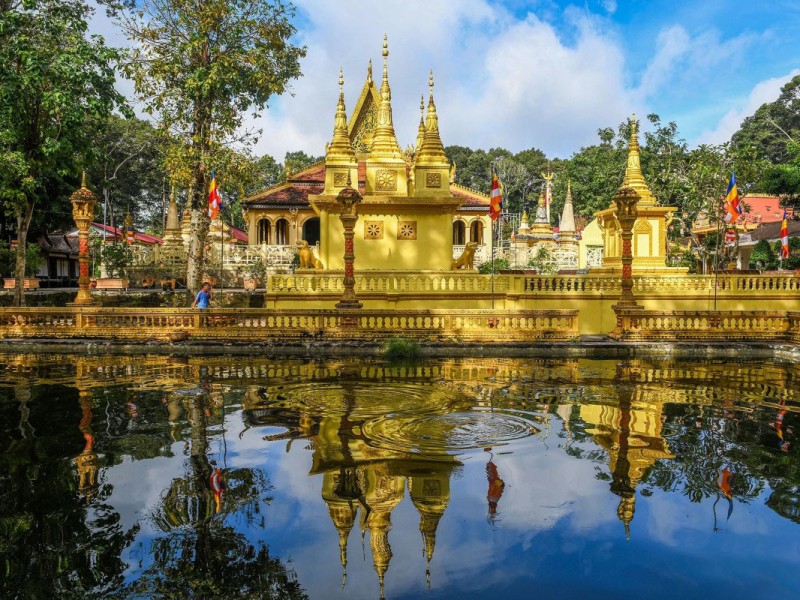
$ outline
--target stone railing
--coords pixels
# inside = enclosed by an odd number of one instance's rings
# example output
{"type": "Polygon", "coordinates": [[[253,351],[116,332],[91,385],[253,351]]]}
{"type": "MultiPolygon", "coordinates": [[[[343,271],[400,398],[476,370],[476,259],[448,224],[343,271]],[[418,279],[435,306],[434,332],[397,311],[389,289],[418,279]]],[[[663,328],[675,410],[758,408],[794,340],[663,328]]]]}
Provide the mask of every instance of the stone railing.
{"type": "MultiPolygon", "coordinates": [[[[745,275],[726,274],[722,275],[694,275],[658,276],[638,275],[634,274],[634,295],[648,295],[713,294],[716,285],[717,295],[750,295],[763,292],[772,295],[800,295],[800,276],[793,274],[767,274],[745,275]]],[[[590,275],[542,275],[525,277],[523,287],[524,292],[539,293],[593,293],[597,292],[619,294],[621,290],[621,281],[618,275],[590,275]]]]}
{"type": "Polygon", "coordinates": [[[133,342],[153,340],[173,341],[192,340],[285,342],[314,340],[331,341],[379,342],[392,337],[402,337],[424,341],[448,343],[477,342],[484,344],[509,342],[568,341],[578,337],[578,310],[516,311],[468,310],[411,310],[400,312],[388,310],[334,310],[194,309],[65,308],[59,309],[25,307],[21,308],[0,308],[0,338],[74,338],[127,340],[133,342]]]}
{"type": "MultiPolygon", "coordinates": [[[[368,272],[356,272],[355,293],[418,293],[451,294],[491,293],[492,289],[491,277],[479,274],[474,271],[430,272],[368,272]]],[[[340,294],[343,290],[343,272],[331,271],[320,273],[305,273],[301,272],[291,275],[275,275],[270,277],[266,293],[277,294],[295,293],[304,294],[340,294]]],[[[494,292],[503,293],[508,292],[510,279],[497,276],[494,282],[494,292]]]]}
{"type": "MultiPolygon", "coordinates": [[[[227,245],[224,251],[224,270],[231,273],[241,273],[247,271],[249,266],[260,260],[267,268],[278,269],[284,269],[290,266],[298,252],[298,248],[293,245],[264,245],[247,246],[235,245],[227,245]]],[[[132,246],[133,268],[138,271],[146,271],[160,266],[179,267],[185,270],[188,258],[188,254],[184,248],[164,247],[157,245],[151,246],[132,246]]],[[[219,245],[210,246],[209,261],[218,267],[220,257],[220,250],[219,245]]]]}
{"type": "Polygon", "coordinates": [[[613,336],[625,341],[722,341],[726,342],[747,341],[792,341],[791,326],[798,327],[796,313],[784,311],[664,311],[633,309],[617,310],[617,327],[613,336]]]}
{"type": "Polygon", "coordinates": [[[788,330],[789,339],[795,343],[800,344],[800,311],[789,311],[788,316],[789,325],[788,330]]]}

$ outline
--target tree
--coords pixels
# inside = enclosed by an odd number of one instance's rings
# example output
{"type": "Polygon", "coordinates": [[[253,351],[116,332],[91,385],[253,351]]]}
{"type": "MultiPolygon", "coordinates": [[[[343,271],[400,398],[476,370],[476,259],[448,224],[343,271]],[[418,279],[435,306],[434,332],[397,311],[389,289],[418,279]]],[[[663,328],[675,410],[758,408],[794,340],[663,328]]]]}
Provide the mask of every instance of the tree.
{"type": "Polygon", "coordinates": [[[732,137],[732,142],[739,147],[754,146],[759,150],[759,155],[774,164],[784,164],[790,157],[789,142],[800,140],[800,75],[796,76],[783,87],[779,96],[774,102],[766,103],[759,107],[753,115],[745,119],[740,128],[732,137]]]}
{"type": "Polygon", "coordinates": [[[763,188],[765,192],[781,196],[784,205],[800,209],[800,141],[792,141],[787,144],[787,160],[784,164],[770,165],[764,169],[763,180],[763,188]]]}
{"type": "Polygon", "coordinates": [[[767,240],[760,240],[755,246],[750,258],[749,267],[761,270],[772,270],[776,268],[777,264],[777,259],[775,253],[767,240]]]}
{"type": "Polygon", "coordinates": [[[88,18],[92,12],[82,0],[29,0],[25,2],[10,0],[0,7],[0,114],[0,196],[4,205],[15,217],[19,251],[15,269],[17,284],[14,301],[17,306],[24,303],[23,286],[28,232],[36,205],[49,200],[51,190],[67,179],[74,185],[77,180],[77,162],[91,152],[92,140],[84,135],[83,125],[88,117],[109,115],[114,108],[123,106],[122,98],[114,89],[115,77],[112,65],[118,56],[116,51],[107,47],[99,36],[86,36],[88,18]]]}
{"type": "MultiPolygon", "coordinates": [[[[157,114],[163,127],[185,142],[188,149],[183,156],[184,167],[191,181],[192,194],[190,200],[192,230],[187,273],[187,287],[191,295],[199,288],[208,224],[206,197],[212,167],[216,167],[217,153],[224,143],[233,141],[247,111],[252,109],[255,115],[261,112],[272,95],[284,93],[289,80],[300,77],[299,59],[305,56],[305,48],[291,44],[295,29],[290,20],[294,13],[293,7],[278,0],[143,0],[140,8],[126,13],[122,20],[123,29],[136,46],[129,52],[124,67],[150,112],[157,114]]],[[[238,139],[244,143],[252,142],[254,135],[247,135],[238,139]]]]}
{"type": "Polygon", "coordinates": [[[109,211],[108,223],[121,223],[125,213],[130,212],[140,225],[160,232],[162,228],[163,203],[165,192],[165,173],[161,148],[164,141],[162,134],[148,122],[137,118],[122,118],[116,114],[104,119],[96,119],[89,123],[87,129],[95,131],[94,144],[97,155],[88,171],[90,180],[96,184],[99,198],[109,211]]]}

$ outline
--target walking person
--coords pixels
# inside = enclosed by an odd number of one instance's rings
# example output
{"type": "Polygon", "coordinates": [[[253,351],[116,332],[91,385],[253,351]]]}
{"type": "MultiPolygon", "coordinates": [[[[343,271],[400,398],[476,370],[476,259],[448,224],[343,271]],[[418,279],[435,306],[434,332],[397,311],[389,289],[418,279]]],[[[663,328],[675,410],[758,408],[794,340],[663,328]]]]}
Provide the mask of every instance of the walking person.
{"type": "Polygon", "coordinates": [[[211,284],[207,282],[204,282],[201,288],[198,292],[192,305],[192,308],[208,309],[212,299],[213,293],[211,284]]]}

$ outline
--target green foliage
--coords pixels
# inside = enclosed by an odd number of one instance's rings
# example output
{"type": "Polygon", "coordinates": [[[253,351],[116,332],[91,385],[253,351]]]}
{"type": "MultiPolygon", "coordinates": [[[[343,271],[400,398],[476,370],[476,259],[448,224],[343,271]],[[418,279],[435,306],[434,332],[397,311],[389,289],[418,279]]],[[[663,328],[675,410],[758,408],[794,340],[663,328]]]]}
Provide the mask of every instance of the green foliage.
{"type": "Polygon", "coordinates": [[[764,170],[763,181],[764,192],[781,196],[785,205],[800,207],[800,142],[794,141],[787,144],[786,149],[786,163],[771,165],[764,170]]]}
{"type": "Polygon", "coordinates": [[[420,351],[419,346],[416,341],[403,338],[391,338],[385,344],[383,350],[383,355],[385,359],[392,362],[405,361],[413,361],[419,358],[420,351]]]}
{"type": "Polygon", "coordinates": [[[755,246],[750,258],[749,268],[752,268],[762,270],[771,270],[776,268],[777,264],[777,256],[767,240],[760,240],[755,246]]]}
{"type": "Polygon", "coordinates": [[[247,266],[246,275],[247,277],[259,280],[260,282],[264,282],[266,279],[266,266],[263,262],[259,256],[253,263],[251,263],[247,266]]]}
{"type": "Polygon", "coordinates": [[[557,272],[557,267],[552,258],[551,254],[547,248],[540,246],[537,250],[536,255],[528,260],[528,266],[536,269],[541,274],[551,274],[557,272]]]}
{"type": "Polygon", "coordinates": [[[8,245],[5,241],[0,241],[0,277],[11,277],[14,270],[15,259],[13,254],[8,245]]]}
{"type": "Polygon", "coordinates": [[[132,252],[127,244],[118,243],[116,244],[103,244],[101,248],[101,258],[102,264],[108,277],[115,278],[124,278],[128,276],[128,270],[132,261],[132,252]]]}
{"type": "MultiPolygon", "coordinates": [[[[122,21],[123,28],[133,44],[123,65],[125,72],[134,82],[136,90],[146,101],[146,111],[158,115],[160,123],[181,141],[170,159],[170,171],[178,173],[183,181],[192,185],[193,193],[189,201],[189,208],[203,215],[212,166],[219,168],[224,148],[237,141],[240,147],[247,147],[255,135],[238,135],[246,112],[257,117],[273,94],[283,94],[289,81],[300,76],[300,60],[306,53],[305,48],[292,44],[296,31],[291,21],[295,8],[279,1],[253,0],[143,0],[139,9],[128,12],[122,21]]],[[[187,274],[187,286],[192,292],[198,288],[204,257],[207,228],[204,216],[203,224],[192,233],[187,274]]]]}
{"type": "MultiPolygon", "coordinates": [[[[106,47],[101,36],[87,36],[87,22],[93,11],[81,0],[38,0],[34,2],[9,2],[0,15],[0,116],[0,199],[8,212],[16,216],[19,242],[24,245],[36,204],[50,209],[55,192],[63,192],[65,179],[74,190],[79,170],[78,165],[93,151],[92,137],[86,135],[85,124],[90,117],[109,115],[115,107],[125,110],[122,98],[115,89],[115,75],[113,65],[119,56],[117,51],[106,47]]],[[[22,288],[18,292],[17,303],[23,303],[22,288]]]]}
{"type": "MultiPolygon", "coordinates": [[[[45,259],[38,244],[32,243],[28,243],[26,250],[25,275],[27,277],[35,277],[40,268],[44,264],[45,259]]],[[[15,264],[16,260],[16,249],[11,252],[12,260],[15,264]]]]}
{"type": "Polygon", "coordinates": [[[324,160],[324,156],[318,157],[311,156],[302,151],[296,151],[292,152],[287,152],[284,159],[283,168],[279,181],[286,181],[286,173],[287,169],[291,174],[296,173],[311,165],[324,160]]]}
{"type": "MultiPolygon", "coordinates": [[[[497,273],[502,269],[505,270],[510,268],[510,263],[508,259],[502,258],[495,258],[493,262],[494,264],[494,272],[497,273]]],[[[492,273],[492,261],[487,261],[480,264],[477,271],[481,274],[488,274],[492,273]]]]}

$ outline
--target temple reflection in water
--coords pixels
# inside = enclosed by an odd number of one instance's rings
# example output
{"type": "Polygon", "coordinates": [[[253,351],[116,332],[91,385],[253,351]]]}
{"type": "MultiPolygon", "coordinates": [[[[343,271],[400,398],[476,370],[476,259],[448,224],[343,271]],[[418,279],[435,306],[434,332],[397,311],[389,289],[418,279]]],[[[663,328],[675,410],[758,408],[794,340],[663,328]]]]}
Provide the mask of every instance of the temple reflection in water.
{"type": "MultiPolygon", "coordinates": [[[[295,559],[300,581],[281,564],[269,562],[268,547],[241,535],[233,524],[244,518],[249,532],[265,526],[263,516],[273,503],[288,499],[272,478],[310,478],[319,500],[304,499],[336,535],[343,593],[359,595],[365,584],[360,566],[353,584],[353,556],[365,557],[381,598],[387,588],[453,586],[454,548],[462,535],[481,540],[507,530],[554,531],[592,507],[596,524],[617,523],[608,539],[634,544],[651,537],[656,507],[677,491],[699,505],[715,500],[701,518],[731,532],[744,513],[732,511],[738,502],[759,503],[781,518],[799,522],[798,468],[792,458],[798,394],[798,366],[745,363],[703,365],[657,361],[469,359],[439,360],[416,366],[393,366],[381,362],[142,357],[47,357],[27,355],[7,359],[0,369],[13,394],[17,422],[7,435],[36,439],[44,400],[33,391],[42,386],[64,386],[77,401],[72,437],[81,439],[72,456],[74,487],[85,510],[117,511],[112,485],[127,466],[126,455],[140,461],[178,459],[156,491],[157,502],[136,509],[150,524],[154,541],[142,540],[138,586],[158,591],[165,566],[203,578],[224,570],[230,554],[201,551],[207,544],[254,558],[239,569],[240,585],[266,569],[277,574],[289,597],[306,597],[299,591],[307,564],[295,559]],[[564,467],[575,471],[588,495],[574,498],[566,487],[553,507],[531,492],[530,480],[557,490],[564,467]],[[284,448],[278,455],[304,456],[305,473],[281,474],[257,457],[273,446],[284,448]],[[417,547],[409,546],[407,531],[391,531],[399,506],[414,507],[417,547]],[[444,525],[447,551],[436,550],[444,525]],[[410,560],[421,551],[423,563],[410,560]],[[574,503],[584,509],[562,509],[574,503]],[[240,464],[249,451],[250,463],[240,464]],[[720,499],[727,510],[718,513],[720,499]]],[[[274,524],[288,549],[296,532],[287,525],[274,524]]],[[[131,547],[142,522],[138,517],[119,548],[131,547]]],[[[21,505],[4,495],[6,518],[21,505]]],[[[12,446],[0,446],[0,456],[10,456],[12,446]]]]}

